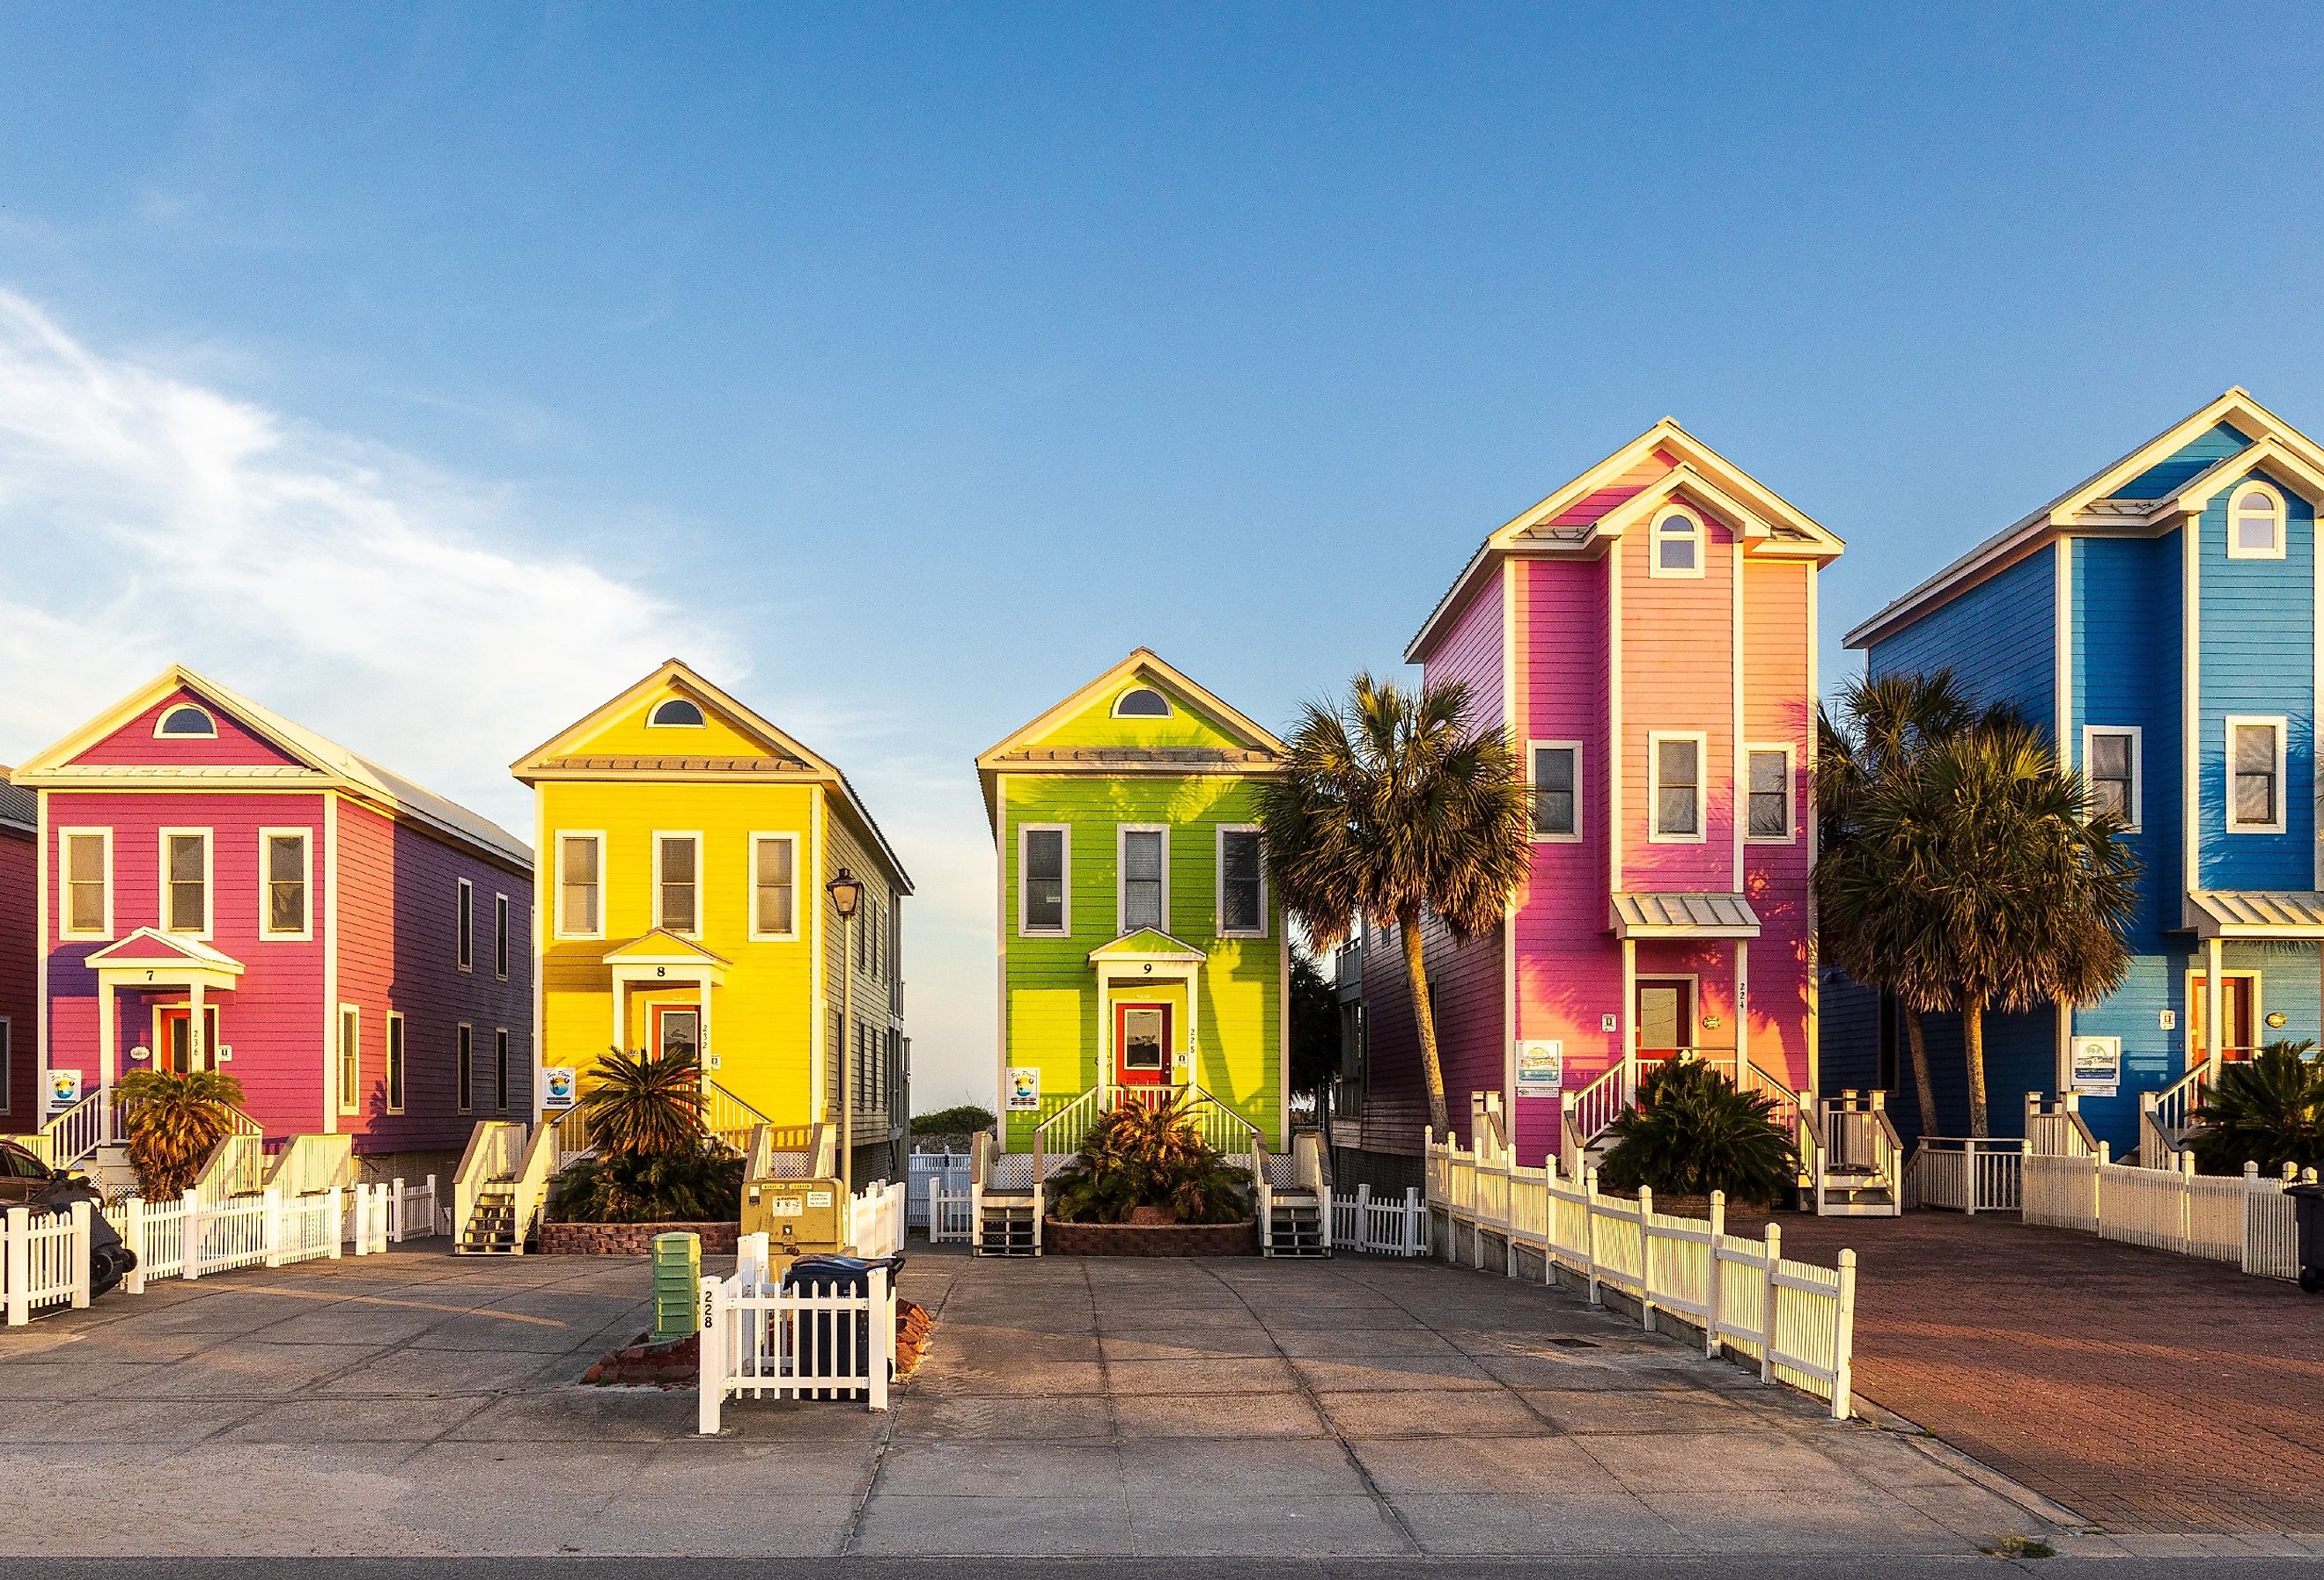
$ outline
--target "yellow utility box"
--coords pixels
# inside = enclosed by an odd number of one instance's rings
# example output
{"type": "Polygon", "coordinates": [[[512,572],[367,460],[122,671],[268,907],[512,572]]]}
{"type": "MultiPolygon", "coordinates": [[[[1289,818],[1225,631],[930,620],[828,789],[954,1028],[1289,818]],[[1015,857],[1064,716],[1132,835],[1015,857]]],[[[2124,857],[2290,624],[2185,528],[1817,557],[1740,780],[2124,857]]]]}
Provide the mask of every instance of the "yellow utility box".
{"type": "Polygon", "coordinates": [[[843,1211],[846,1197],[845,1187],[835,1178],[782,1179],[750,1179],[744,1186],[740,1218],[741,1234],[768,1234],[770,1255],[789,1256],[810,1252],[834,1252],[842,1249],[843,1211]]]}

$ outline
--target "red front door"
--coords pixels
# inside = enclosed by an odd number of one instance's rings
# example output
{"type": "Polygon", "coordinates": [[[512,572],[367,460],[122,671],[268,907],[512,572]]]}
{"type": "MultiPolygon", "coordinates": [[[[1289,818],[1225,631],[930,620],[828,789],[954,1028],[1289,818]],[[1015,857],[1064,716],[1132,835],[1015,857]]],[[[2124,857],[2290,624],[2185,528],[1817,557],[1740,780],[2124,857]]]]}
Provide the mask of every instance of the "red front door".
{"type": "Polygon", "coordinates": [[[658,1057],[668,1058],[680,1053],[698,1056],[700,1049],[700,1030],[701,1012],[698,1005],[672,1003],[650,1005],[652,1049],[658,1057]]]}
{"type": "Polygon", "coordinates": [[[1171,1005],[1152,1003],[1120,1003],[1116,1006],[1115,1044],[1117,1084],[1125,1086],[1160,1086],[1165,1081],[1169,1061],[1171,1005]]]}
{"type": "Polygon", "coordinates": [[[218,1005],[206,1004],[204,1035],[198,1051],[193,1045],[191,1010],[189,1005],[166,1006],[156,1011],[156,1042],[152,1067],[160,1071],[181,1075],[214,1067],[218,1031],[218,1005]]]}

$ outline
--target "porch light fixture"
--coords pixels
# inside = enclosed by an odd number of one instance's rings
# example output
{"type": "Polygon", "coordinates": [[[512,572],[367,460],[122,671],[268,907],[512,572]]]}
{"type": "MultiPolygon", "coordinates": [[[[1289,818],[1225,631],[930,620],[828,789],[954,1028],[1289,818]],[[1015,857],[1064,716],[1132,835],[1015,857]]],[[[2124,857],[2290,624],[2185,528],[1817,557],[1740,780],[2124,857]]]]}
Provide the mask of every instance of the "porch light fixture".
{"type": "Polygon", "coordinates": [[[857,913],[863,888],[862,882],[853,876],[844,864],[837,873],[825,886],[842,921],[852,921],[857,913]]]}

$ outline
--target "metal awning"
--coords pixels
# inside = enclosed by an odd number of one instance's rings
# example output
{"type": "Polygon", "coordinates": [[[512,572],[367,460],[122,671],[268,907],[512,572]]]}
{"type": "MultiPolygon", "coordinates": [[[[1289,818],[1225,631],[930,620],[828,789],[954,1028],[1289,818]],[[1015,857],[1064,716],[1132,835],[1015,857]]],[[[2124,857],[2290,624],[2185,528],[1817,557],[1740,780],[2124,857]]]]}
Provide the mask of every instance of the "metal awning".
{"type": "Polygon", "coordinates": [[[2200,938],[2289,939],[2324,938],[2324,894],[2314,891],[2190,891],[2186,897],[2186,921],[2200,938]]]}
{"type": "Polygon", "coordinates": [[[1723,892],[1616,892],[1611,899],[1611,927],[1618,938],[1751,938],[1759,936],[1760,921],[1742,893],[1723,892]]]}

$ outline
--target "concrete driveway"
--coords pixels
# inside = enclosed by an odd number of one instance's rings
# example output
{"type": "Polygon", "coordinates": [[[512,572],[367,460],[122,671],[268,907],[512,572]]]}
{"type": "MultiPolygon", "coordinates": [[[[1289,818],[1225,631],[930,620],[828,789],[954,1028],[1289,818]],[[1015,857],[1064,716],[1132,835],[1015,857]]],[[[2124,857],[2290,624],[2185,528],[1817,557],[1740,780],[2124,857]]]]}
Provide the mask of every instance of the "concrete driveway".
{"type": "Polygon", "coordinates": [[[0,1335],[0,1550],[14,1554],[968,1554],[1274,1555],[1837,1553],[1963,1555],[2004,1531],[2043,1533],[2040,1516],[1921,1439],[1824,1419],[1815,1406],[1541,1287],[1426,1265],[1382,1262],[976,1261],[916,1249],[904,1288],[939,1313],[934,1354],[887,1417],[837,1404],[730,1405],[727,1437],[693,1437],[693,1393],[592,1390],[573,1381],[590,1360],[645,1326],[646,1270],[641,1260],[456,1260],[436,1248],[179,1283],[0,1335]]]}

